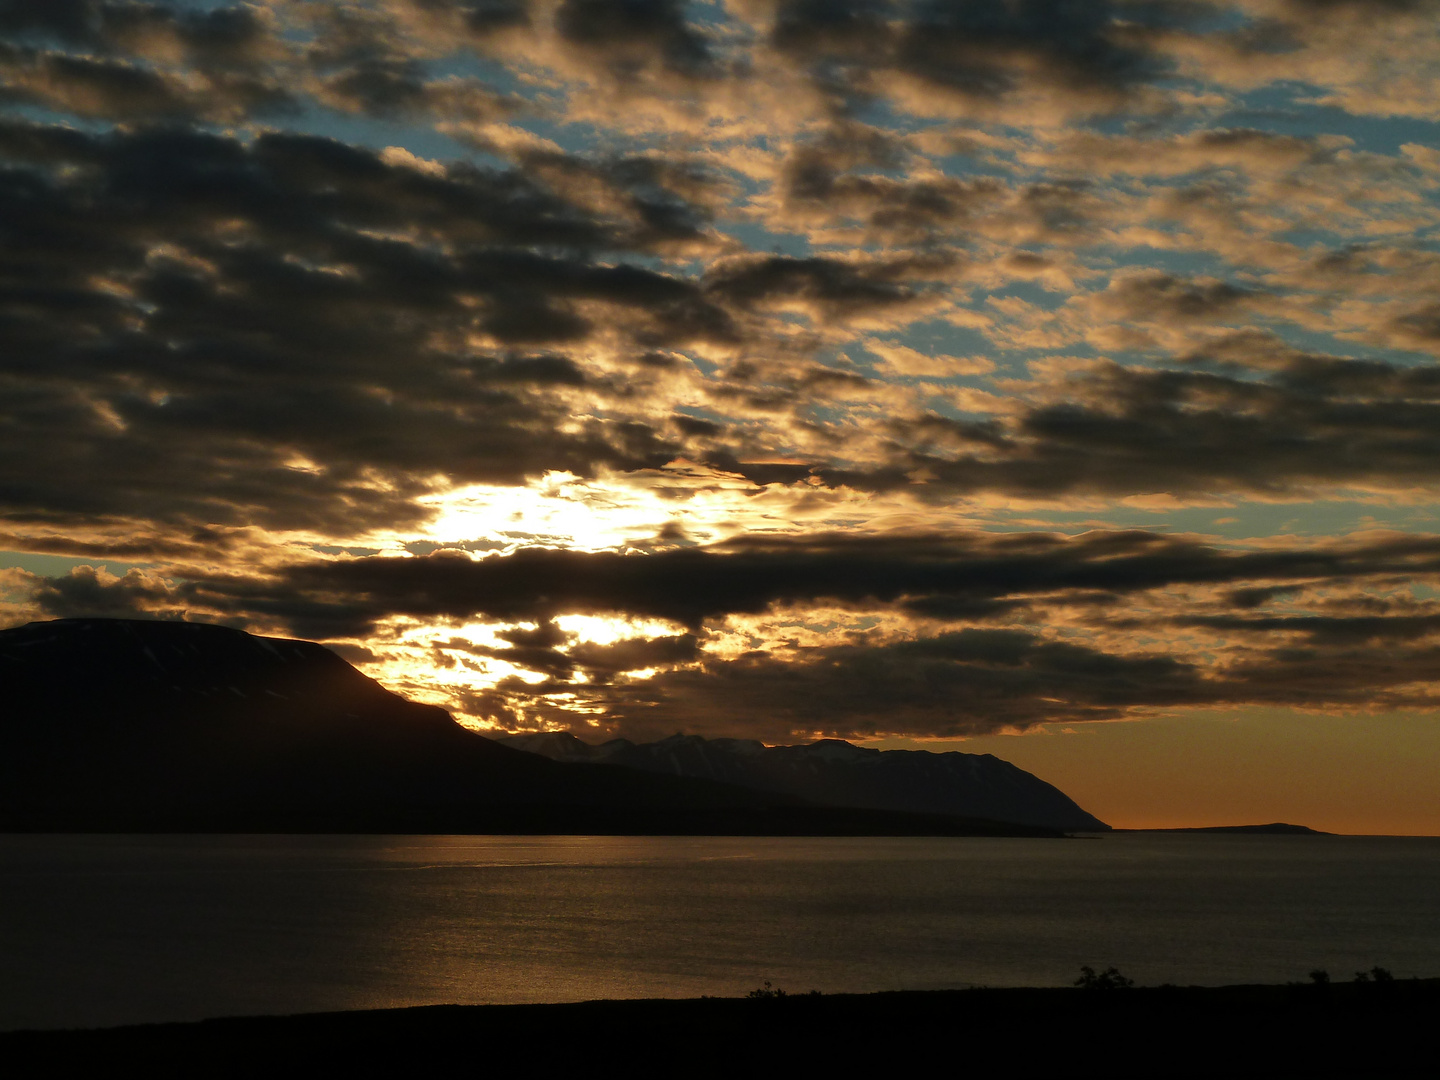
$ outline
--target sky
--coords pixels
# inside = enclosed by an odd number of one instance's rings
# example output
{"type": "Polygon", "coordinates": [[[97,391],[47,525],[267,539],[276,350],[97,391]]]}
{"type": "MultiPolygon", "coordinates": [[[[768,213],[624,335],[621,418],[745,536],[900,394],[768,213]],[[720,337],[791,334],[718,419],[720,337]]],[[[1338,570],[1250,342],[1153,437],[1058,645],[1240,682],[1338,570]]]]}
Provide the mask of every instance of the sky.
{"type": "Polygon", "coordinates": [[[1133,827],[1289,820],[1345,832],[1440,833],[1440,233],[1440,4],[1432,0],[718,0],[284,0],[250,3],[0,2],[0,626],[75,615],[187,619],[327,642],[369,675],[486,733],[568,728],[591,742],[678,733],[994,753],[1051,780],[1112,825],[1133,827]]]}

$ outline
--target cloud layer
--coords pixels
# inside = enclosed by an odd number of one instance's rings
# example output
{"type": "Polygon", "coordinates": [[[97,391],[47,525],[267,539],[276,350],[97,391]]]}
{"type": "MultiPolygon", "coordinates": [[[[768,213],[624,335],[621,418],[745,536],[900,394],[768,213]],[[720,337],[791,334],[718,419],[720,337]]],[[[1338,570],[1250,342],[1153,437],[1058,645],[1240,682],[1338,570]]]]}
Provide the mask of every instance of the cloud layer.
{"type": "Polygon", "coordinates": [[[206,4],[73,0],[0,5],[0,507],[10,559],[0,590],[8,621],[81,613],[200,618],[333,640],[389,681],[498,726],[593,724],[606,730],[949,735],[1209,705],[1377,709],[1431,701],[1434,502],[1440,472],[1439,7],[1427,0],[858,2],[501,0],[206,4]]]}

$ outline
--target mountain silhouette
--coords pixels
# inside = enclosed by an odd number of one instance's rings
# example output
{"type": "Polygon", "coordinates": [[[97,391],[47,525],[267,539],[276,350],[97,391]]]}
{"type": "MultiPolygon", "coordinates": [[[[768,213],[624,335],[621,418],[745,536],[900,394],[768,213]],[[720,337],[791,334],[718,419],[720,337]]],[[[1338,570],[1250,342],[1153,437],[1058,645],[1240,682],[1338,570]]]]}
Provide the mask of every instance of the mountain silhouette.
{"type": "Polygon", "coordinates": [[[990,755],[871,749],[832,739],[801,745],[768,747],[756,741],[677,735],[654,743],[638,744],[620,738],[594,747],[566,731],[502,737],[501,743],[544,755],[558,761],[618,765],[651,773],[718,780],[831,805],[917,813],[950,814],[1007,821],[1070,831],[1108,831],[1109,826],[1083,810],[1060,790],[1012,764],[990,755]]]}
{"type": "Polygon", "coordinates": [[[363,675],[326,647],[306,641],[259,637],[216,625],[112,619],[63,619],[0,631],[0,829],[12,831],[237,831],[1047,835],[1046,830],[945,816],[861,811],[817,806],[800,798],[717,781],[557,762],[488,739],[456,724],[442,708],[407,701],[363,675]]]}

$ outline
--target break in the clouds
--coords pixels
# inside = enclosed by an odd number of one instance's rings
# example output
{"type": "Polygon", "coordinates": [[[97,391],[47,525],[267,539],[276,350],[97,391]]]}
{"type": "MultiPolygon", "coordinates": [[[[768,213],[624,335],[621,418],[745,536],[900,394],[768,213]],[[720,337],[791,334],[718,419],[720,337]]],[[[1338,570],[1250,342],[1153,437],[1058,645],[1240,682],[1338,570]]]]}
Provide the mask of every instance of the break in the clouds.
{"type": "Polygon", "coordinates": [[[0,2],[0,507],[7,620],[98,613],[201,619],[331,640],[396,688],[447,703],[477,725],[732,733],[944,736],[1207,707],[1371,710],[1430,703],[1436,642],[1434,504],[1440,473],[1440,7],[1426,0],[856,2],[412,0],[149,3],[0,2]]]}

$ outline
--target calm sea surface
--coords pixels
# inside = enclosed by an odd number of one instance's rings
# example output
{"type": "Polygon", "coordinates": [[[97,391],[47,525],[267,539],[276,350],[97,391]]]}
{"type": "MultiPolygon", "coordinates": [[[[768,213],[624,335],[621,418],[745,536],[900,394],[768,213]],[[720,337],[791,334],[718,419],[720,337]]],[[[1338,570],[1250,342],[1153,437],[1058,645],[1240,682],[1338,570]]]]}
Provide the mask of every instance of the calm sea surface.
{"type": "Polygon", "coordinates": [[[1440,975],[1440,839],[1126,834],[1086,840],[772,838],[0,836],[0,1028],[88,1026],[233,1015],[444,1003],[564,1001],[611,997],[740,995],[767,980],[786,990],[859,991],[1069,983],[1082,965],[1117,967],[1143,984],[1303,980],[1317,966],[1341,979],[1378,964],[1400,975],[1440,975]]]}

